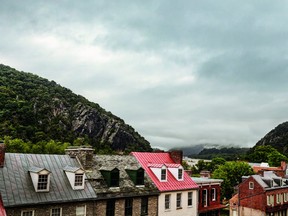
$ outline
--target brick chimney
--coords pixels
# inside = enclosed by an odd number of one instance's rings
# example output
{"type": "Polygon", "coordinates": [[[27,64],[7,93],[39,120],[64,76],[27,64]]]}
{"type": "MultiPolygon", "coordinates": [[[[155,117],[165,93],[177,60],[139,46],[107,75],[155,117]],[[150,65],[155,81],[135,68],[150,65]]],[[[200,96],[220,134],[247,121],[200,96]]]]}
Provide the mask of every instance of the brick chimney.
{"type": "Polygon", "coordinates": [[[78,158],[81,163],[82,166],[86,169],[88,169],[92,167],[93,163],[93,158],[94,150],[92,147],[88,146],[89,147],[83,146],[74,146],[70,147],[69,146],[66,150],[65,148],[65,154],[69,155],[72,158],[78,158]]]}
{"type": "Polygon", "coordinates": [[[173,150],[169,152],[170,156],[173,160],[174,162],[178,164],[182,164],[183,155],[183,151],[181,150],[173,150]]]}
{"type": "Polygon", "coordinates": [[[0,168],[4,167],[5,157],[5,144],[4,143],[0,143],[0,168]]]}

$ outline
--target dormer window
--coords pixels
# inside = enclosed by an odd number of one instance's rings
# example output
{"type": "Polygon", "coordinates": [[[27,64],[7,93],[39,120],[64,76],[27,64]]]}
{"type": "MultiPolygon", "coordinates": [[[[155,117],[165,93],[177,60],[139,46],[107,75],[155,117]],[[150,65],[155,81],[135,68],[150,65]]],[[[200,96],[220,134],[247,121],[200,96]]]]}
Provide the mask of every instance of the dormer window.
{"type": "Polygon", "coordinates": [[[74,167],[67,165],[64,169],[65,172],[71,186],[73,190],[80,190],[84,189],[84,185],[85,181],[84,175],[85,171],[81,168],[77,167],[74,167]]]}
{"type": "Polygon", "coordinates": [[[138,186],[140,185],[144,185],[144,169],[142,168],[140,168],[136,170],[126,169],[126,171],[130,178],[133,182],[134,184],[138,186]]]}
{"type": "Polygon", "coordinates": [[[50,184],[50,180],[51,172],[48,170],[44,168],[36,167],[31,167],[30,166],[29,171],[32,181],[33,185],[36,192],[48,192],[49,190],[50,184]]]}
{"type": "Polygon", "coordinates": [[[116,168],[106,167],[102,167],[100,170],[102,175],[104,178],[109,188],[110,187],[119,187],[119,170],[116,168]]]}
{"type": "Polygon", "coordinates": [[[167,172],[166,168],[162,168],[161,171],[161,181],[166,181],[167,177],[167,172]]]}
{"type": "Polygon", "coordinates": [[[184,169],[180,168],[178,170],[178,179],[181,180],[183,179],[183,170],[184,169]]]}

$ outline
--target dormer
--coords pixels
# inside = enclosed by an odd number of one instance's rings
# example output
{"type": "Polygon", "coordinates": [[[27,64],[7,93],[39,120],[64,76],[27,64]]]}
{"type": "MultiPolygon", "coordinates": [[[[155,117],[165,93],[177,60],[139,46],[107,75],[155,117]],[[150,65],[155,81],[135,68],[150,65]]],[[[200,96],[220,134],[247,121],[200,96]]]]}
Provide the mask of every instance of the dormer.
{"type": "Polygon", "coordinates": [[[48,170],[47,169],[34,166],[32,167],[30,167],[28,171],[29,171],[30,176],[32,180],[33,185],[36,192],[49,192],[50,184],[51,172],[48,170]]]}
{"type": "Polygon", "coordinates": [[[129,168],[125,169],[130,178],[136,186],[140,186],[142,185],[143,187],[144,183],[144,169],[140,167],[139,169],[133,169],[129,168]]]}
{"type": "Polygon", "coordinates": [[[73,190],[80,190],[84,189],[85,173],[85,172],[82,168],[70,166],[68,164],[64,169],[64,171],[68,179],[73,190]]]}
{"type": "Polygon", "coordinates": [[[168,169],[174,177],[175,179],[179,181],[183,181],[184,179],[184,174],[183,170],[184,171],[183,167],[179,164],[164,164],[166,165],[168,169]]]}
{"type": "Polygon", "coordinates": [[[148,166],[154,174],[158,179],[161,182],[166,182],[167,180],[167,166],[166,168],[165,164],[148,164],[148,166]]]}
{"type": "Polygon", "coordinates": [[[119,170],[117,168],[113,167],[102,167],[101,166],[100,171],[106,182],[109,188],[110,187],[119,187],[119,170]]]}

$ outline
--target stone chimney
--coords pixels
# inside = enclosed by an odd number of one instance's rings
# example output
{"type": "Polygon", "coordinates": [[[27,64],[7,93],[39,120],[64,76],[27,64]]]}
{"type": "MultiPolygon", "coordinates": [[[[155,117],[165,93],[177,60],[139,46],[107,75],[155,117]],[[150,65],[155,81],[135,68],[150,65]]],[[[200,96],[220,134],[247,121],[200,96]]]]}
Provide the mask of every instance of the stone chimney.
{"type": "Polygon", "coordinates": [[[5,145],[4,143],[0,143],[0,168],[4,167],[5,157],[5,148],[6,150],[5,145]]]}
{"type": "Polygon", "coordinates": [[[69,155],[71,158],[75,158],[79,159],[79,160],[81,164],[84,168],[84,169],[88,169],[92,167],[93,163],[93,159],[94,149],[90,146],[73,146],[71,147],[67,147],[69,148],[65,149],[65,154],[69,155]]]}
{"type": "Polygon", "coordinates": [[[183,155],[183,151],[181,150],[173,150],[169,152],[170,156],[173,160],[174,162],[178,164],[182,164],[183,155]]]}

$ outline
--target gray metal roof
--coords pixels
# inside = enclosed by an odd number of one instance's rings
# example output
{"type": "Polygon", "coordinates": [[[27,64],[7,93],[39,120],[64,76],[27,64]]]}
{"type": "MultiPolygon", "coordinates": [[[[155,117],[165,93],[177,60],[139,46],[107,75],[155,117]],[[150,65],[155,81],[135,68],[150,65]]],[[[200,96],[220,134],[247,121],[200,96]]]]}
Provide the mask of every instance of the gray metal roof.
{"type": "Polygon", "coordinates": [[[217,179],[207,178],[195,177],[191,177],[193,181],[197,184],[220,184],[224,181],[221,179],[217,179]]]}
{"type": "Polygon", "coordinates": [[[63,169],[68,165],[72,167],[79,167],[79,164],[75,158],[71,158],[67,155],[32,154],[10,153],[5,153],[5,163],[3,168],[0,168],[0,192],[2,195],[2,199],[5,207],[34,204],[36,203],[40,204],[78,201],[82,201],[96,198],[96,194],[91,186],[89,182],[85,181],[85,190],[73,190],[63,169]],[[47,169],[51,172],[50,192],[35,192],[29,172],[30,167],[39,167],[47,169]]]}
{"type": "Polygon", "coordinates": [[[82,168],[78,167],[76,167],[68,165],[64,167],[63,170],[69,172],[73,172],[74,173],[78,170],[82,168]]]}

